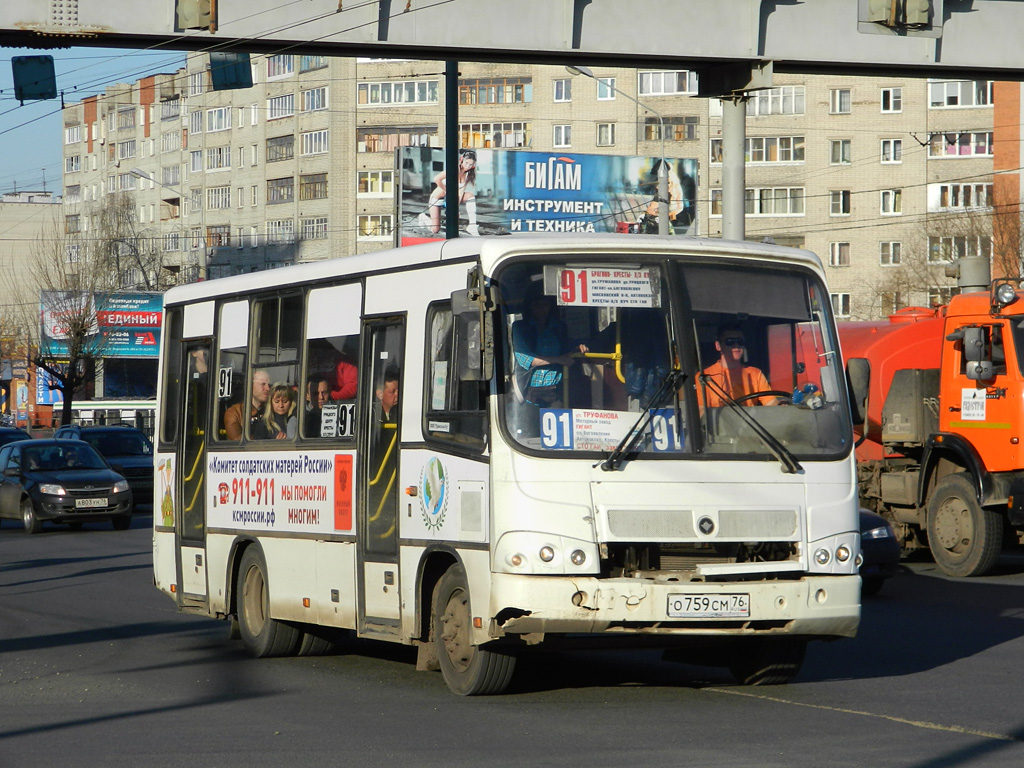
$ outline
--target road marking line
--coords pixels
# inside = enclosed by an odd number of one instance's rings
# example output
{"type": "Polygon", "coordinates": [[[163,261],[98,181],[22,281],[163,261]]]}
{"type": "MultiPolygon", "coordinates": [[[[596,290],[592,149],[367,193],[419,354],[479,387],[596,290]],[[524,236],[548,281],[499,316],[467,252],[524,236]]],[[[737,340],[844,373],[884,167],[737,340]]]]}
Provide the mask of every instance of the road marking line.
{"type": "Polygon", "coordinates": [[[1024,739],[1006,734],[983,731],[963,726],[947,725],[915,720],[865,711],[849,709],[838,707],[793,701],[771,696],[715,687],[710,687],[703,690],[731,695],[764,700],[791,705],[835,712],[883,719],[920,728],[963,734],[1004,741],[1019,742],[1024,739]]]}

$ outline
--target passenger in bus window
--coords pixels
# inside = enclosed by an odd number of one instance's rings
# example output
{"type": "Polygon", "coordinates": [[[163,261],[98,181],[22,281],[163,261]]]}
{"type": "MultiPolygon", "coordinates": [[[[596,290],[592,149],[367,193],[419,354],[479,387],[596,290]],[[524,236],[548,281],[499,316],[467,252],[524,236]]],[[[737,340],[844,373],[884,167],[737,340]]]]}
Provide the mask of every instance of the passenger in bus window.
{"type": "MultiPolygon", "coordinates": [[[[746,364],[746,342],[744,333],[740,328],[733,326],[725,326],[719,330],[714,348],[719,352],[719,360],[704,370],[703,374],[724,391],[735,401],[755,393],[767,392],[772,389],[762,370],[746,364]]],[[[704,393],[703,389],[706,393],[708,407],[721,407],[725,401],[712,386],[698,387],[698,397],[703,408],[704,393]]],[[[779,402],[776,396],[762,396],[745,400],[739,404],[748,406],[757,405],[774,405],[779,402]]]]}
{"type": "Polygon", "coordinates": [[[330,398],[330,387],[326,377],[319,374],[313,374],[307,379],[306,392],[306,402],[303,425],[303,437],[320,437],[320,427],[323,407],[330,398]]]}
{"type": "Polygon", "coordinates": [[[293,439],[296,433],[295,392],[290,384],[280,382],[273,385],[269,400],[269,406],[266,410],[263,418],[253,426],[252,434],[255,439],[293,439]]]}
{"type": "Polygon", "coordinates": [[[375,405],[375,421],[382,424],[392,424],[397,422],[399,411],[397,407],[399,392],[399,370],[395,367],[388,367],[384,373],[384,380],[382,386],[376,390],[376,397],[378,401],[375,405]]]}
{"type": "MultiPolygon", "coordinates": [[[[263,415],[270,393],[270,383],[269,374],[264,370],[260,369],[253,372],[252,383],[252,393],[249,420],[251,425],[257,424],[263,415]]],[[[226,410],[223,419],[227,440],[241,440],[243,428],[243,403],[236,403],[226,410]]]]}
{"type": "MultiPolygon", "coordinates": [[[[515,382],[518,397],[527,402],[547,407],[561,407],[562,394],[560,385],[563,378],[563,369],[573,364],[565,327],[552,316],[554,298],[536,292],[528,301],[527,316],[512,325],[512,346],[515,362],[515,382]]],[[[579,344],[579,352],[588,352],[587,345],[579,344]]]]}
{"type": "Polygon", "coordinates": [[[330,399],[335,400],[345,400],[355,398],[357,390],[358,376],[358,368],[344,354],[339,360],[335,368],[330,386],[330,399]]]}

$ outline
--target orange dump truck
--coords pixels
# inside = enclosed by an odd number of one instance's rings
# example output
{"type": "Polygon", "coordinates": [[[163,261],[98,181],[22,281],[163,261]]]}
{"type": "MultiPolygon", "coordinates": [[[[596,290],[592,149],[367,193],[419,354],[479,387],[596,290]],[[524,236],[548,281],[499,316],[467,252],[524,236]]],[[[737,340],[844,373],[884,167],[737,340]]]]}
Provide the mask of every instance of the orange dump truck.
{"type": "Polygon", "coordinates": [[[853,398],[861,504],[884,515],[895,527],[905,550],[928,548],[942,571],[955,576],[982,575],[992,568],[1002,548],[1024,525],[1024,455],[1020,441],[1024,419],[1024,295],[1006,280],[996,280],[988,291],[954,296],[947,307],[936,309],[906,308],[882,322],[840,324],[839,331],[853,398]]]}

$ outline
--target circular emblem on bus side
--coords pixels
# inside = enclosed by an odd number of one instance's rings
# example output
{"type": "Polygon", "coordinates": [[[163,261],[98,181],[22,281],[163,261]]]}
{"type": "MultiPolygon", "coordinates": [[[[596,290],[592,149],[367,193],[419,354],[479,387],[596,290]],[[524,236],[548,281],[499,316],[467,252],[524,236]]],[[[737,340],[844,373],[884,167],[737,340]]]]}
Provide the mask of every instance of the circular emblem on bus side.
{"type": "Polygon", "coordinates": [[[703,516],[698,520],[698,529],[700,533],[706,536],[712,535],[715,531],[716,526],[714,521],[711,517],[703,516]]]}
{"type": "Polygon", "coordinates": [[[447,477],[442,462],[436,457],[431,457],[426,463],[421,471],[418,496],[424,523],[428,529],[435,531],[440,529],[444,522],[448,499],[447,477]]]}

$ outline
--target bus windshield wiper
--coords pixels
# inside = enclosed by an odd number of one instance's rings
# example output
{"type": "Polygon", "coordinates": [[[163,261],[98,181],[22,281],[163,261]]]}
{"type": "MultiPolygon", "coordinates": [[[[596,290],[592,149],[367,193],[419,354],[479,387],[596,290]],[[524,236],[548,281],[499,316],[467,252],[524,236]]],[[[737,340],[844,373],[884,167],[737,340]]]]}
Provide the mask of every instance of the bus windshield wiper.
{"type": "Polygon", "coordinates": [[[684,375],[680,369],[674,368],[668,372],[649,402],[632,427],[607,457],[598,464],[603,471],[616,471],[621,465],[625,456],[633,447],[639,437],[645,433],[654,415],[654,411],[660,407],[669,394],[674,394],[684,379],[684,375]]]}
{"type": "Polygon", "coordinates": [[[713,392],[745,421],[779,461],[783,464],[784,471],[795,474],[804,470],[794,455],[767,429],[762,425],[749,413],[747,408],[739,404],[716,382],[706,374],[702,373],[699,376],[700,381],[709,387],[713,392]]]}

